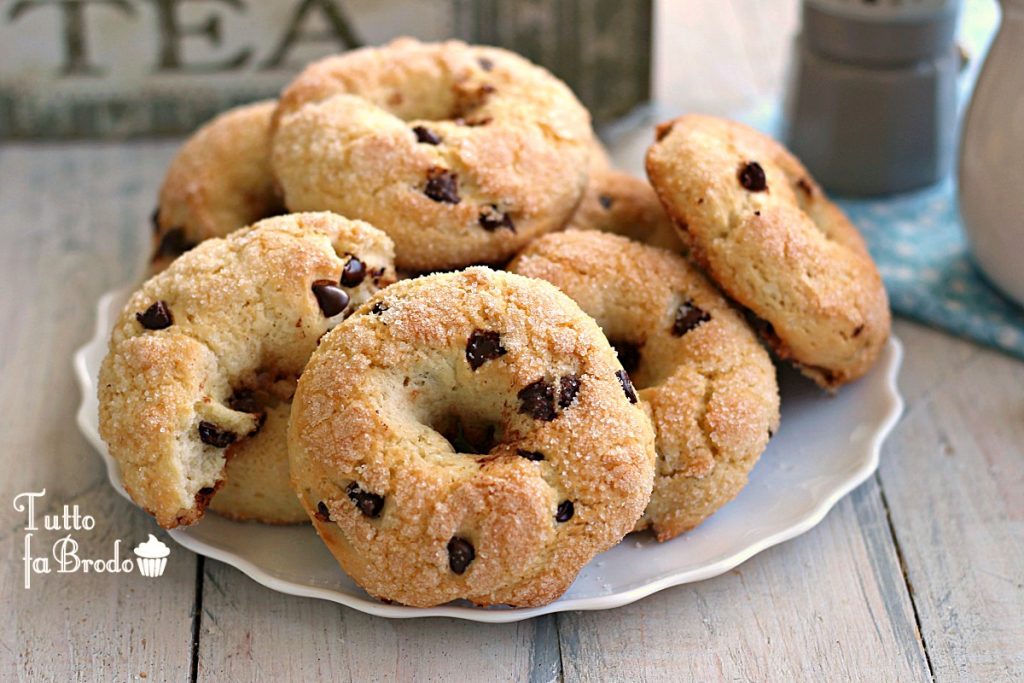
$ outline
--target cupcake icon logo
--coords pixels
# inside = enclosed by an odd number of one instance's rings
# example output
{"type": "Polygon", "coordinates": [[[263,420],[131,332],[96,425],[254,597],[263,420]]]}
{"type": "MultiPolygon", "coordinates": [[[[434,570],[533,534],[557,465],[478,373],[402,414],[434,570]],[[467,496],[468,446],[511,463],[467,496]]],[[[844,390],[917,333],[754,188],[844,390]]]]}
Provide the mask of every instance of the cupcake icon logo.
{"type": "Polygon", "coordinates": [[[148,534],[148,540],[134,547],[134,553],[138,559],[138,566],[142,575],[148,577],[158,577],[162,575],[165,569],[170,549],[152,534],[148,534]]]}

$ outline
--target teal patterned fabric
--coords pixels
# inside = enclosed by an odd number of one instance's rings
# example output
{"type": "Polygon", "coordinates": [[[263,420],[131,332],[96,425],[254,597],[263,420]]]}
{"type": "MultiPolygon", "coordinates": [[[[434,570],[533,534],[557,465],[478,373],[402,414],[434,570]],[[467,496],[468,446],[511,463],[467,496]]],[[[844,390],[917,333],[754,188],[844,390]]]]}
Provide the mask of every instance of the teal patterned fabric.
{"type": "MultiPolygon", "coordinates": [[[[999,348],[1024,360],[1024,309],[1003,296],[986,281],[971,260],[958,211],[955,180],[949,180],[917,192],[874,199],[836,200],[866,238],[886,285],[894,312],[980,343],[999,348]]],[[[965,4],[958,40],[972,57],[970,67],[962,77],[962,98],[965,102],[997,22],[994,3],[968,0],[965,4]]],[[[779,130],[779,113],[776,104],[766,103],[738,118],[773,135],[779,130]]]]}
{"type": "Polygon", "coordinates": [[[996,347],[1024,359],[1024,310],[1002,296],[987,283],[971,261],[958,214],[954,182],[948,180],[935,188],[882,200],[844,200],[838,202],[865,237],[887,287],[893,310],[900,314],[987,345],[996,347]]]}

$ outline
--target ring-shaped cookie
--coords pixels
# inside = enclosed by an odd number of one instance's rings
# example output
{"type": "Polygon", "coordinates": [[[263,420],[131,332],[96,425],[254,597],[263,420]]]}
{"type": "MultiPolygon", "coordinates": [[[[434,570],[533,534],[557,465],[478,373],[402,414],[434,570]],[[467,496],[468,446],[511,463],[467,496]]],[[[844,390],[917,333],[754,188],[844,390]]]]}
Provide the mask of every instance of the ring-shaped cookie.
{"type": "Polygon", "coordinates": [[[270,124],[276,101],[264,101],[232,109],[216,117],[193,134],[178,151],[169,166],[159,193],[158,207],[153,216],[155,235],[152,271],[157,272],[182,253],[208,238],[221,237],[264,218],[283,213],[284,209],[270,166],[270,124]]]}
{"type": "Polygon", "coordinates": [[[652,527],[659,540],[667,540],[697,525],[740,492],[779,421],[779,400],[774,365],[745,321],[698,271],[677,254],[631,241],[621,236],[591,231],[569,231],[541,237],[524,250],[509,266],[512,271],[551,282],[594,317],[618,351],[619,358],[637,386],[640,400],[650,414],[656,436],[657,465],[652,499],[637,529],[652,527]]]}
{"type": "Polygon", "coordinates": [[[449,269],[476,263],[503,263],[535,236],[564,226],[578,202],[585,186],[592,139],[589,115],[566,85],[546,71],[508,51],[456,42],[426,43],[401,38],[383,47],[361,49],[310,64],[283,92],[277,114],[273,145],[273,166],[290,210],[329,210],[376,224],[395,240],[397,267],[413,271],[449,269]]]}
{"type": "Polygon", "coordinates": [[[759,332],[780,358],[790,360],[822,387],[832,390],[863,375],[872,366],[888,337],[891,320],[887,296],[879,274],[859,233],[837,206],[830,202],[799,161],[774,140],[744,125],[708,116],[688,115],[658,126],[656,142],[648,149],[646,165],[649,178],[693,258],[728,296],[751,312],[759,321],[759,332]]]}
{"type": "MultiPolygon", "coordinates": [[[[266,406],[288,401],[295,382],[323,334],[394,277],[391,242],[384,233],[366,224],[326,213],[289,215],[268,219],[223,238],[206,240],[146,282],[130,297],[114,327],[99,378],[99,428],[131,497],[167,528],[197,521],[224,480],[226,460],[249,439],[258,439],[266,406]]],[[[279,461],[287,460],[285,440],[280,440],[274,451],[279,461]]],[[[285,493],[273,495],[275,501],[287,495],[287,481],[268,482],[285,493]]],[[[245,509],[227,507],[230,517],[247,517],[245,509]]]]}
{"type": "Polygon", "coordinates": [[[684,249],[670,218],[666,213],[653,189],[647,181],[609,167],[591,164],[588,183],[583,198],[566,229],[595,230],[622,235],[638,242],[679,252],[684,249]]]}
{"type": "Polygon", "coordinates": [[[478,604],[542,605],[566,591],[583,564],[631,531],[650,495],[654,459],[652,430],[611,347],[595,323],[568,298],[547,283],[480,267],[400,281],[383,291],[325,337],[299,381],[291,415],[289,449],[293,482],[319,533],[346,572],[373,596],[415,606],[430,606],[462,597],[478,604]]]}

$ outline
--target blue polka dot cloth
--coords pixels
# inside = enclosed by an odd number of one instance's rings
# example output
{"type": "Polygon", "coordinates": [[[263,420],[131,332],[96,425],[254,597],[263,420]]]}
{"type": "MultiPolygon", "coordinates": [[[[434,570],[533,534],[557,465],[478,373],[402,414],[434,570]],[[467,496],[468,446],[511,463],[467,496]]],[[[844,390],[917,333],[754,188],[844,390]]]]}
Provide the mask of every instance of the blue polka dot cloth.
{"type": "MultiPolygon", "coordinates": [[[[894,312],[980,343],[994,347],[1024,359],[1024,309],[1002,295],[987,282],[972,262],[958,211],[955,179],[949,179],[932,187],[911,193],[871,199],[835,199],[863,234],[884,280],[894,312]]],[[[973,57],[968,72],[962,75],[962,99],[965,103],[997,21],[994,6],[969,1],[965,4],[958,39],[973,57]]],[[[755,127],[774,135],[780,130],[778,106],[774,104],[764,104],[737,117],[755,127]]]]}

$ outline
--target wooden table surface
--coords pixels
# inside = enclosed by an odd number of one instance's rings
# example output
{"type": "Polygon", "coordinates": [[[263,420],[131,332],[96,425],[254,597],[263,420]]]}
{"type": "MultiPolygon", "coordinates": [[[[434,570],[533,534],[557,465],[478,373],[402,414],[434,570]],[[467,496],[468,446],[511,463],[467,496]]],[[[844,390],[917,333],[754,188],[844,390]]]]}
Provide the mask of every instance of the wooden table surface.
{"type": "MultiPolygon", "coordinates": [[[[100,461],[73,423],[79,397],[70,366],[71,352],[91,336],[97,296],[138,276],[149,239],[147,221],[162,172],[178,141],[119,144],[8,144],[0,149],[0,401],[4,510],[0,532],[0,588],[5,615],[0,630],[0,680],[313,680],[752,680],[975,681],[1024,680],[1024,363],[900,319],[894,328],[907,347],[900,383],[908,408],[884,448],[880,470],[806,535],[764,552],[722,577],[661,592],[632,605],[610,611],[557,614],[509,625],[484,625],[453,620],[385,620],[325,602],[274,593],[225,565],[175,548],[166,576],[156,582],[134,575],[85,574],[36,576],[30,590],[23,589],[24,517],[10,506],[16,493],[46,489],[43,513],[74,505],[97,519],[95,530],[75,532],[81,557],[109,557],[115,539],[136,542],[155,530],[154,522],[112,491],[100,461]]],[[[663,110],[726,112],[777,91],[798,11],[793,0],[688,1],[658,6],[657,84],[663,110]]],[[[620,134],[619,160],[635,168],[651,131],[644,121],[640,132],[620,134]]],[[[64,534],[40,530],[36,539],[42,549],[64,534]]]]}

